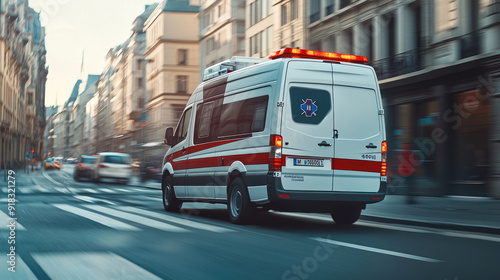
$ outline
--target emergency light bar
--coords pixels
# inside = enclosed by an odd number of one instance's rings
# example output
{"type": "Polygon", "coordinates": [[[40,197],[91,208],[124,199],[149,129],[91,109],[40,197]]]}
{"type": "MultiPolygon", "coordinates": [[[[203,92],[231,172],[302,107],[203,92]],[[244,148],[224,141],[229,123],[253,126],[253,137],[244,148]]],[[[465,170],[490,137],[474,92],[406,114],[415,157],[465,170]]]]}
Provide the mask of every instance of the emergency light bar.
{"type": "Polygon", "coordinates": [[[368,63],[368,57],[354,55],[329,52],[317,51],[301,49],[289,48],[285,48],[275,52],[268,57],[269,59],[288,58],[299,58],[320,59],[324,59],[331,60],[348,62],[357,63],[368,63]]]}
{"type": "Polygon", "coordinates": [[[232,58],[221,62],[210,67],[204,70],[203,81],[206,81],[213,78],[247,67],[253,65],[257,64],[262,62],[269,61],[269,59],[234,56],[232,58]]]}

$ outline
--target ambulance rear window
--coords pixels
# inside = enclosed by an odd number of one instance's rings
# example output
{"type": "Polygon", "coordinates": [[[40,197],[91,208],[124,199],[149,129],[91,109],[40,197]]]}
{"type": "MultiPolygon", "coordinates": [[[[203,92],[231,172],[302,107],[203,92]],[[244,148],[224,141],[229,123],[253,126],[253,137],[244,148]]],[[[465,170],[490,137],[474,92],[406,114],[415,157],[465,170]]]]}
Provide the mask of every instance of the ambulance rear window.
{"type": "Polygon", "coordinates": [[[328,114],[332,108],[331,93],[325,90],[294,86],[290,88],[290,94],[292,117],[293,121],[297,123],[310,124],[316,125],[321,123],[328,114]]]}

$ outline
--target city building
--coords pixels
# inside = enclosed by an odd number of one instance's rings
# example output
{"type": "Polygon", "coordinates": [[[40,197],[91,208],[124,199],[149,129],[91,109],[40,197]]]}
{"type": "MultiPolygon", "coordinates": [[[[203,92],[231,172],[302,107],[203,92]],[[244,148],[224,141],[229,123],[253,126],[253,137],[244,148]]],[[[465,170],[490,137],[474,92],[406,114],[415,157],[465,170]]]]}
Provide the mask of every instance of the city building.
{"type": "Polygon", "coordinates": [[[246,30],[245,37],[246,41],[245,54],[250,57],[260,57],[260,58],[269,56],[272,52],[277,50],[273,43],[275,40],[275,20],[277,20],[273,15],[273,0],[246,0],[246,30]]]}
{"type": "MultiPolygon", "coordinates": [[[[285,47],[300,48],[305,48],[306,44],[306,29],[307,19],[305,15],[306,0],[289,0],[277,1],[277,0],[273,2],[274,26],[274,38],[273,45],[274,51],[285,47]]],[[[332,8],[327,6],[326,11],[332,8]]]]}
{"type": "Polygon", "coordinates": [[[143,147],[148,148],[143,152],[148,156],[162,157],[166,149],[162,143],[164,136],[165,128],[169,126],[175,126],[191,94],[199,83],[199,41],[198,18],[199,6],[190,4],[189,0],[167,0],[159,4],[145,23],[146,37],[147,46],[145,55],[148,62],[143,65],[147,71],[147,86],[146,103],[147,115],[142,124],[144,131],[143,147]]]}
{"type": "Polygon", "coordinates": [[[367,56],[377,72],[385,108],[390,156],[389,163],[392,180],[389,190],[397,192],[408,182],[398,174],[398,167],[401,163],[400,153],[404,144],[410,144],[417,159],[412,164],[419,194],[441,195],[445,194],[468,195],[493,195],[500,198],[500,116],[498,111],[500,91],[500,2],[492,0],[456,0],[442,1],[438,0],[370,1],[329,1],[311,0],[307,6],[309,49],[350,53],[367,56]]]}
{"type": "Polygon", "coordinates": [[[46,66],[45,31],[40,22],[40,15],[30,8],[27,0],[9,0],[0,2],[0,168],[10,168],[20,166],[25,163],[27,152],[34,150],[37,160],[41,160],[43,153],[43,133],[45,129],[45,86],[48,70],[46,66]]]}
{"type": "Polygon", "coordinates": [[[203,71],[208,67],[222,61],[229,59],[234,56],[245,56],[245,0],[237,0],[233,1],[225,0],[207,0],[202,2],[201,10],[197,17],[199,22],[200,66],[200,80],[202,79],[203,71]]]}
{"type": "Polygon", "coordinates": [[[71,143],[72,157],[78,157],[87,153],[88,151],[85,150],[88,139],[88,134],[85,134],[85,125],[87,122],[87,116],[86,112],[87,104],[94,96],[97,91],[97,86],[96,84],[100,76],[98,75],[88,75],[87,79],[85,83],[85,87],[80,89],[81,92],[76,99],[73,106],[71,115],[72,121],[72,126],[71,130],[73,134],[71,143]]]}

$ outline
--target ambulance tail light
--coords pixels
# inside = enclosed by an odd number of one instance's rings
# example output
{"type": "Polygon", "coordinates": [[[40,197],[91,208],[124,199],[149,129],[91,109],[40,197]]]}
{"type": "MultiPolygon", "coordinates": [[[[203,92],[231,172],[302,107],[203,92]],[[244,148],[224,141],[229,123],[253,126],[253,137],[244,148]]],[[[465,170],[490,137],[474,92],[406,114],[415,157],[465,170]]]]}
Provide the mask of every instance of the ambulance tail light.
{"type": "Polygon", "coordinates": [[[319,59],[339,61],[355,63],[368,63],[368,58],[363,56],[359,56],[350,54],[345,54],[330,52],[318,51],[302,49],[288,48],[284,48],[273,53],[268,57],[269,59],[288,58],[298,58],[319,59]]]}
{"type": "Polygon", "coordinates": [[[82,169],[83,165],[81,162],[78,164],[78,168],[81,169],[82,169]]]}
{"type": "Polygon", "coordinates": [[[385,141],[383,141],[381,147],[381,155],[382,159],[381,166],[381,176],[386,176],[387,172],[387,149],[388,151],[387,142],[385,141]]]}
{"type": "Polygon", "coordinates": [[[282,136],[278,135],[271,135],[270,142],[271,150],[270,148],[269,159],[269,171],[276,171],[281,172],[282,164],[282,145],[283,141],[282,136]]]}

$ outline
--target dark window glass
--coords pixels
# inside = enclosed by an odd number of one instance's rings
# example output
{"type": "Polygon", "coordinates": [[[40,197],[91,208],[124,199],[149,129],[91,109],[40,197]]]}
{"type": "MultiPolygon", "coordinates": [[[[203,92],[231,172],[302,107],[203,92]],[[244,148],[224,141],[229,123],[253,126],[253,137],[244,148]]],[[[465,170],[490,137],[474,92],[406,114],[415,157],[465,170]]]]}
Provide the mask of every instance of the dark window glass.
{"type": "Polygon", "coordinates": [[[175,138],[177,143],[178,143],[182,141],[187,138],[188,129],[191,117],[192,108],[188,108],[185,112],[178,124],[176,131],[174,135],[174,140],[175,138]]]}
{"type": "Polygon", "coordinates": [[[328,91],[301,87],[290,87],[290,95],[292,116],[293,122],[308,124],[312,124],[316,125],[322,122],[323,120],[328,114],[332,108],[331,95],[328,91]]]}
{"type": "Polygon", "coordinates": [[[130,158],[126,156],[114,155],[105,155],[103,158],[102,162],[108,163],[123,164],[129,164],[130,162],[130,158]]]}
{"type": "Polygon", "coordinates": [[[97,157],[82,157],[80,161],[80,162],[85,163],[95,163],[97,161],[97,157]]]}
{"type": "Polygon", "coordinates": [[[219,138],[228,138],[226,137],[248,134],[254,132],[258,132],[264,130],[265,124],[265,118],[267,110],[268,96],[263,96],[245,100],[224,104],[221,113],[219,129],[219,138]]]}
{"type": "Polygon", "coordinates": [[[210,127],[212,116],[214,102],[209,102],[211,103],[204,104],[203,107],[201,117],[199,130],[198,135],[199,138],[205,138],[210,136],[210,127]]]}
{"type": "Polygon", "coordinates": [[[287,23],[287,8],[286,4],[283,4],[281,7],[281,25],[286,25],[287,23]]]}

